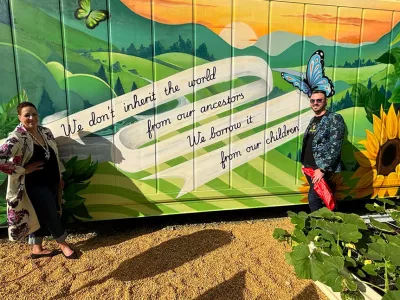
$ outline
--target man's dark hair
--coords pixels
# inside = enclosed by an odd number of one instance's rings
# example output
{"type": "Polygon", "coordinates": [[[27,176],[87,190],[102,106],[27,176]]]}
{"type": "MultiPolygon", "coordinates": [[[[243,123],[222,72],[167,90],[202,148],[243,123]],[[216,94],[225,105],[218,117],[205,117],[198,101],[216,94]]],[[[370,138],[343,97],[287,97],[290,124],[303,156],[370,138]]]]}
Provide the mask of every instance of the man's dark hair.
{"type": "Polygon", "coordinates": [[[315,90],[311,92],[313,93],[311,94],[316,94],[320,93],[324,95],[324,98],[326,101],[327,97],[324,91],[320,90],[315,90]]]}
{"type": "Polygon", "coordinates": [[[17,111],[19,116],[20,115],[23,108],[28,107],[33,107],[37,112],[37,108],[36,107],[33,103],[26,101],[22,102],[17,106],[17,111]]]}

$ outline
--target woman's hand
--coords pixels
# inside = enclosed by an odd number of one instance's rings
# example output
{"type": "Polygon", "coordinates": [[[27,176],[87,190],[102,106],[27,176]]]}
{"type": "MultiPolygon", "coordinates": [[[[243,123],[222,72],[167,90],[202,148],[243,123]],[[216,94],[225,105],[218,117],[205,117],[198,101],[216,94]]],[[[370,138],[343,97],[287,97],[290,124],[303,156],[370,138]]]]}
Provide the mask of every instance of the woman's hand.
{"type": "Polygon", "coordinates": [[[63,190],[65,185],[65,183],[63,179],[61,177],[60,182],[60,189],[63,190]]]}
{"type": "Polygon", "coordinates": [[[42,161],[38,161],[40,162],[34,162],[29,164],[24,167],[25,169],[25,174],[29,174],[35,171],[43,169],[43,166],[44,162],[42,161]]]}

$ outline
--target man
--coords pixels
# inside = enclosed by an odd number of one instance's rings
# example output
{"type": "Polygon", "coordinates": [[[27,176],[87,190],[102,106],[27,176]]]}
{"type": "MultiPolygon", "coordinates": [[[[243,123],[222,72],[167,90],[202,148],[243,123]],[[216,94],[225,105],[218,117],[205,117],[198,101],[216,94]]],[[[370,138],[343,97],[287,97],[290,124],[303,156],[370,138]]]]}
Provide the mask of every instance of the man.
{"type": "Polygon", "coordinates": [[[304,167],[315,169],[313,178],[306,175],[310,187],[308,196],[309,206],[312,211],[316,211],[325,205],[314,190],[314,184],[324,178],[330,188],[334,193],[334,187],[330,179],[333,174],[341,172],[341,150],[343,142],[345,129],[345,124],[341,115],[330,112],[326,109],[327,103],[326,94],[322,91],[313,91],[310,100],[310,106],[316,115],[311,120],[304,134],[301,157],[301,161],[304,167]]]}

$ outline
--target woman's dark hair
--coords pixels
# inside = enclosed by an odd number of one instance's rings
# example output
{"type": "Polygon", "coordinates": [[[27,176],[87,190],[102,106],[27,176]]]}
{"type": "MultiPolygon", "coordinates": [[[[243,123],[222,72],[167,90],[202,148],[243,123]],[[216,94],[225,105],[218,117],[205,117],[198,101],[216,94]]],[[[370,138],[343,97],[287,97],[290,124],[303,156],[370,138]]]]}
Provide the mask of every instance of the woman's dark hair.
{"type": "Polygon", "coordinates": [[[37,109],[35,105],[33,103],[25,101],[26,102],[21,102],[17,107],[17,111],[19,116],[20,115],[23,108],[28,107],[33,107],[37,112],[37,109]]]}

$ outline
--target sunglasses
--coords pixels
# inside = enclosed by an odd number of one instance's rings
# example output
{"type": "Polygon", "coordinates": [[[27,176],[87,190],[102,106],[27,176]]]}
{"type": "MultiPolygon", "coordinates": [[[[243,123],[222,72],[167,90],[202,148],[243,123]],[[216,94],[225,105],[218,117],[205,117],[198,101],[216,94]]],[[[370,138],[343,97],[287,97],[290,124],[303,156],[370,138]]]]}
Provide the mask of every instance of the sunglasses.
{"type": "Polygon", "coordinates": [[[312,104],[316,103],[315,102],[319,104],[323,102],[323,99],[310,99],[310,103],[312,104]]]}

